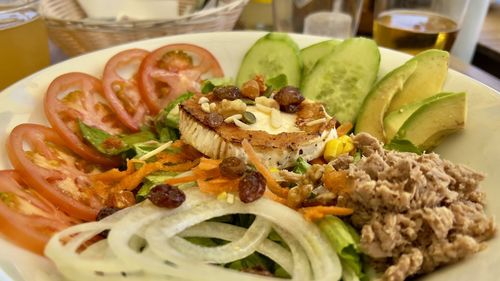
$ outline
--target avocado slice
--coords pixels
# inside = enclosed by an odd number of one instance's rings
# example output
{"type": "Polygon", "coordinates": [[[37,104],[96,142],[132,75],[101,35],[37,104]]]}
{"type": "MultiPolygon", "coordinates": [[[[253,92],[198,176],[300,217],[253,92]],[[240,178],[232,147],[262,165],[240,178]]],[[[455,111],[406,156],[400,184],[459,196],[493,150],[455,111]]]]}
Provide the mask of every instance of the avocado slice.
{"type": "Polygon", "coordinates": [[[338,44],[339,44],[343,41],[336,39],[332,39],[317,43],[307,47],[300,50],[299,56],[302,61],[303,65],[303,76],[307,75],[311,70],[317,62],[318,60],[332,52],[338,44]]]}
{"type": "Polygon", "coordinates": [[[374,86],[363,102],[356,121],[355,133],[366,132],[372,135],[380,141],[385,142],[386,138],[384,131],[384,116],[389,106],[394,95],[401,91],[407,80],[413,74],[417,67],[418,61],[413,59],[387,74],[374,86]]]}
{"type": "Polygon", "coordinates": [[[392,112],[401,108],[405,105],[421,100],[440,92],[447,76],[449,54],[445,51],[433,49],[419,53],[412,60],[418,61],[418,65],[417,68],[413,74],[406,82],[403,89],[394,96],[389,107],[388,112],[392,112]]]}
{"type": "Polygon", "coordinates": [[[386,115],[384,119],[383,125],[385,132],[386,139],[388,142],[392,140],[401,127],[415,111],[419,109],[423,105],[432,102],[437,99],[439,99],[445,96],[455,94],[453,93],[440,93],[420,101],[410,104],[404,106],[400,109],[392,112],[386,115]]]}
{"type": "Polygon", "coordinates": [[[465,91],[458,93],[452,93],[440,94],[436,97],[431,98],[421,104],[402,125],[391,142],[401,143],[406,141],[411,143],[417,148],[422,151],[427,151],[437,146],[445,136],[464,128],[467,114],[467,101],[465,91]]]}

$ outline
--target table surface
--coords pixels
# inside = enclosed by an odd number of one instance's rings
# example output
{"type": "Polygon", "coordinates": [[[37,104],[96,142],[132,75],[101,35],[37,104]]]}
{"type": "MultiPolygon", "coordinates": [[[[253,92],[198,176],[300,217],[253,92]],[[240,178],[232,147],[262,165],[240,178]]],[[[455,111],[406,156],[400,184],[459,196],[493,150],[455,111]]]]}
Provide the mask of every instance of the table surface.
{"type": "Polygon", "coordinates": [[[499,79],[492,75],[470,64],[464,62],[458,58],[451,56],[450,59],[450,68],[460,72],[469,76],[496,90],[500,92],[500,79],[499,79]]]}
{"type": "Polygon", "coordinates": [[[496,61],[500,61],[500,2],[496,2],[491,4],[487,15],[484,22],[480,35],[478,43],[478,47],[483,51],[488,52],[489,56],[496,59],[496,61]]]}

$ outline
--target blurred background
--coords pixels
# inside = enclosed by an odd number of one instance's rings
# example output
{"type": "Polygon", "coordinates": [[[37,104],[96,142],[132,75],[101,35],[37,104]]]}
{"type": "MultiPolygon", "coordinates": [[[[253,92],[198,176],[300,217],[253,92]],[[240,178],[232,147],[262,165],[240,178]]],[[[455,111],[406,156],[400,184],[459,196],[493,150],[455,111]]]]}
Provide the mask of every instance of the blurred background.
{"type": "Polygon", "coordinates": [[[45,67],[73,56],[119,44],[143,39],[178,34],[201,32],[240,30],[256,30],[277,31],[312,34],[338,38],[357,36],[372,37],[382,46],[413,54],[426,49],[435,48],[448,50],[452,53],[451,67],[477,79],[500,91],[500,1],[482,0],[0,0],[0,77],[0,90],[27,75],[45,67]],[[16,71],[12,71],[14,63],[16,71]]]}

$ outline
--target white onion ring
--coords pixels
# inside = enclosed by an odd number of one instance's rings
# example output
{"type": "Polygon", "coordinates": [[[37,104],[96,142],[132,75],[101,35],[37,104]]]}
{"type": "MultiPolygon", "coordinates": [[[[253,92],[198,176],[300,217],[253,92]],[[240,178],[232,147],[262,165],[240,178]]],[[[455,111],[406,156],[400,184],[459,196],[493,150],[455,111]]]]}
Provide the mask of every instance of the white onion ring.
{"type": "Polygon", "coordinates": [[[221,264],[229,263],[246,257],[255,252],[258,247],[269,234],[271,230],[271,223],[260,217],[256,217],[255,220],[245,233],[239,238],[227,244],[215,247],[205,247],[193,244],[181,238],[174,236],[169,241],[169,245],[181,253],[189,257],[194,257],[199,259],[208,263],[221,264]]]}
{"type": "MultiPolygon", "coordinates": [[[[251,230],[233,226],[246,237],[238,239],[227,239],[231,241],[247,241],[256,244],[249,247],[255,251],[267,242],[280,247],[268,252],[272,255],[283,257],[280,265],[293,275],[294,280],[334,281],[339,279],[342,271],[339,260],[329,244],[315,225],[307,221],[294,210],[268,199],[263,198],[247,205],[237,200],[231,204],[206,195],[193,188],[185,189],[187,200],[177,209],[163,209],[155,207],[148,201],[144,202],[99,222],[74,226],[54,236],[47,245],[46,253],[56,264],[64,275],[76,280],[91,280],[95,278],[102,280],[146,280],[153,276],[153,280],[167,280],[171,279],[216,281],[235,280],[248,281],[283,280],[276,278],[254,275],[204,263],[203,260],[187,257],[172,247],[164,247],[170,239],[178,239],[175,235],[188,236],[191,226],[195,231],[198,223],[209,225],[214,223],[203,221],[228,214],[256,214],[256,221],[270,221],[292,251],[293,264],[290,265],[290,253],[279,245],[266,239],[268,234],[262,231],[261,227],[255,227],[260,237],[251,239],[251,230]],[[98,233],[110,228],[107,243],[99,242],[81,253],[77,251],[80,246],[98,233]],[[143,237],[148,244],[143,251],[139,251],[143,237]],[[105,276],[97,277],[95,271],[101,271],[105,276]],[[67,244],[61,243],[62,239],[70,240],[67,244]],[[126,278],[119,275],[123,272],[128,275],[126,278]]],[[[244,254],[250,254],[248,250],[244,254]]]]}
{"type": "MultiPolygon", "coordinates": [[[[215,238],[229,241],[233,241],[243,236],[246,230],[245,228],[234,225],[224,223],[207,221],[193,226],[178,234],[181,237],[200,237],[215,238]]],[[[288,272],[292,272],[293,268],[293,261],[290,252],[277,243],[270,240],[266,239],[257,247],[257,251],[273,260],[288,272]]]]}

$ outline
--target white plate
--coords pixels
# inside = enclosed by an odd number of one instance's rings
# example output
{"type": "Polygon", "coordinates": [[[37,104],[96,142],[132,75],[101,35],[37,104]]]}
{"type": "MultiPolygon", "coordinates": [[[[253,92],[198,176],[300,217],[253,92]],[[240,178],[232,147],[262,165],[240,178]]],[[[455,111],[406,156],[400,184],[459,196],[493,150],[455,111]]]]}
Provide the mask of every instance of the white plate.
{"type": "MultiPolygon", "coordinates": [[[[67,72],[76,71],[84,72],[100,77],[105,63],[111,56],[122,50],[134,47],[152,50],[165,44],[174,43],[193,43],[203,46],[213,53],[222,66],[226,75],[234,77],[245,52],[264,32],[232,32],[226,33],[192,34],[154,39],[132,43],[99,51],[71,59],[43,70],[13,85],[0,94],[0,147],[5,147],[5,140],[12,128],[18,124],[27,122],[47,124],[43,111],[43,97],[49,83],[57,76],[67,72]]],[[[500,94],[492,89],[462,74],[451,70],[444,87],[445,91],[467,91],[469,114],[466,130],[461,133],[447,139],[437,150],[443,157],[456,162],[466,164],[487,174],[487,178],[482,185],[488,196],[488,213],[500,218],[500,204],[495,204],[495,199],[500,198],[500,190],[497,185],[500,181],[500,172],[497,168],[500,162],[500,94]]],[[[0,280],[31,281],[53,281],[58,279],[55,269],[47,260],[25,251],[0,238],[0,270],[0,280]]],[[[485,280],[500,280],[500,239],[496,238],[488,242],[487,249],[453,266],[448,266],[421,279],[427,280],[452,280],[456,281],[485,280]]],[[[386,49],[381,49],[382,58],[379,75],[382,75],[406,61],[411,56],[386,49]]],[[[325,39],[320,37],[301,35],[292,35],[301,48],[325,39]]],[[[0,153],[0,169],[12,168],[5,153],[0,153]]]]}

